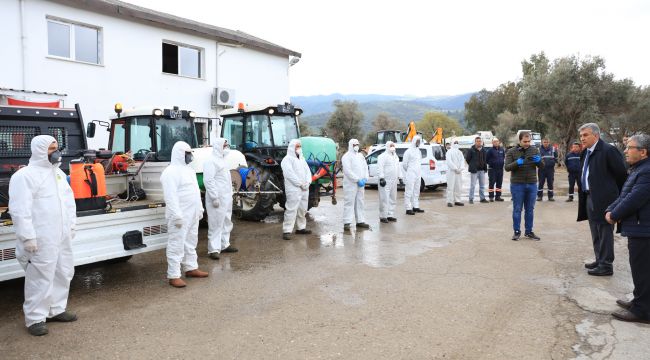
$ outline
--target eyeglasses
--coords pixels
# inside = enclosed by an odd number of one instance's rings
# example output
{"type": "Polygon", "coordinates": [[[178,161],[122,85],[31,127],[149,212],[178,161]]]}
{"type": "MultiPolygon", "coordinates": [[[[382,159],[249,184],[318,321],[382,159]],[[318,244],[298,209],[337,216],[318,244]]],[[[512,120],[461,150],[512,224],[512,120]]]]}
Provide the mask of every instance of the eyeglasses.
{"type": "Polygon", "coordinates": [[[631,149],[635,149],[639,150],[643,149],[642,147],[638,146],[626,146],[625,150],[626,149],[627,150],[631,149]]]}

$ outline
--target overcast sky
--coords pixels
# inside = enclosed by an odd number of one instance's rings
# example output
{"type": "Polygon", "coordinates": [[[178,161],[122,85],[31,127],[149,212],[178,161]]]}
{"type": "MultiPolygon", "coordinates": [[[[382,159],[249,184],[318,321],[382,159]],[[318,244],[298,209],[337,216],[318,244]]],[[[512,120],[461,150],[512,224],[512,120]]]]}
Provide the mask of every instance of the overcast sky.
{"type": "Polygon", "coordinates": [[[650,85],[650,48],[647,43],[650,30],[650,1],[636,0],[549,0],[545,1],[457,0],[450,1],[382,0],[367,1],[343,0],[315,1],[303,0],[125,0],[131,3],[198,21],[248,33],[301,53],[302,60],[290,69],[291,96],[339,93],[350,94],[427,95],[451,95],[493,88],[504,82],[521,78],[521,61],[542,50],[551,58],[575,54],[582,56],[598,55],[606,59],[607,69],[619,78],[632,78],[637,85],[650,85]]]}

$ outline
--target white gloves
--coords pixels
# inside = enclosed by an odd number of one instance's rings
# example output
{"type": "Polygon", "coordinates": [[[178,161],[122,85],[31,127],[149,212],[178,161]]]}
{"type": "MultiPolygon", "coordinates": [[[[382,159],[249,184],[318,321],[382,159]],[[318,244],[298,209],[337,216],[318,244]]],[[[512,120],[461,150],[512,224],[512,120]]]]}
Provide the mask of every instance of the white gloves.
{"type": "Polygon", "coordinates": [[[181,228],[183,225],[183,219],[177,219],[173,221],[174,226],[177,228],[181,228]]]}
{"type": "Polygon", "coordinates": [[[36,239],[29,239],[31,240],[26,240],[24,243],[24,248],[26,252],[32,253],[36,252],[38,249],[37,243],[36,239]]]}
{"type": "Polygon", "coordinates": [[[462,172],[462,170],[461,169],[457,169],[455,170],[456,174],[461,174],[462,172]]]}
{"type": "Polygon", "coordinates": [[[198,216],[198,220],[202,220],[204,216],[205,209],[201,208],[201,209],[198,216]]]}
{"type": "Polygon", "coordinates": [[[75,239],[76,235],[76,230],[73,228],[72,227],[70,234],[70,239],[73,240],[75,239]]]}
{"type": "Polygon", "coordinates": [[[309,188],[309,183],[306,183],[300,186],[303,191],[307,191],[309,188]]]}
{"type": "Polygon", "coordinates": [[[214,199],[212,202],[212,206],[216,208],[219,208],[220,204],[218,199],[214,199]]]}

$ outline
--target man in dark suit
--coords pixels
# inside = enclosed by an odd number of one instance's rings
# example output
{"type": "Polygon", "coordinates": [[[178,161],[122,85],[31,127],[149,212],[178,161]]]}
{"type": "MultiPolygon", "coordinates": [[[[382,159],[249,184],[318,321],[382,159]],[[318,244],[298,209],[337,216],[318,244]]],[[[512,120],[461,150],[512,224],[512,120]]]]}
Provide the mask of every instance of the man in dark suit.
{"type": "Polygon", "coordinates": [[[595,256],[595,262],[585,264],[589,275],[600,276],[608,276],[613,275],[614,247],[613,232],[614,226],[606,221],[605,216],[607,207],[618,198],[622,186],[626,179],[627,175],[623,159],[617,148],[604,142],[600,137],[600,129],[596,123],[588,123],[579,127],[580,139],[584,149],[581,155],[582,170],[579,185],[579,207],[577,221],[588,220],[591,233],[595,256]]]}
{"type": "Polygon", "coordinates": [[[621,194],[607,209],[606,220],[611,224],[620,223],[622,235],[628,237],[629,259],[634,287],[633,296],[633,301],[619,300],[615,302],[625,310],[612,313],[614,318],[624,321],[650,323],[650,161],[648,157],[650,150],[650,135],[634,135],[628,140],[625,150],[626,161],[630,166],[630,174],[622,189],[621,194]]]}

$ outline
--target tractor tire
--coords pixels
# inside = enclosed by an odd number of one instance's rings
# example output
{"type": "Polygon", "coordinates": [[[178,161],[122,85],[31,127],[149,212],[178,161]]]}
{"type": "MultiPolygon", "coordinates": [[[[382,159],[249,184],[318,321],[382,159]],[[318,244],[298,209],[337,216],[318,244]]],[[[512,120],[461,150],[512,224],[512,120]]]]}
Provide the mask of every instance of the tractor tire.
{"type": "MultiPolygon", "coordinates": [[[[239,217],[244,220],[253,221],[260,221],[267,217],[270,212],[271,212],[276,201],[276,194],[259,194],[252,205],[247,209],[243,209],[239,211],[239,217]]],[[[278,191],[271,183],[271,182],[279,187],[279,181],[276,176],[271,173],[271,172],[252,163],[248,165],[259,170],[260,185],[260,189],[262,192],[267,191],[278,191]]]]}

